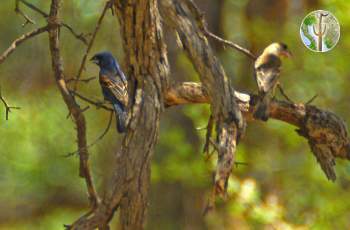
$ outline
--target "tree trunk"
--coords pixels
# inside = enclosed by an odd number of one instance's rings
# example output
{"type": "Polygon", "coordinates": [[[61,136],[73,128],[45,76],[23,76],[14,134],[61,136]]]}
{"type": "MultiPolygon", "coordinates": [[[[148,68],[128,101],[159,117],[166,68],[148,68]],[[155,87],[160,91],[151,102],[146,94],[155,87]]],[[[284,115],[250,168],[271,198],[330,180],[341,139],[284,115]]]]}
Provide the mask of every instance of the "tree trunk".
{"type": "Polygon", "coordinates": [[[116,209],[120,207],[120,216],[121,230],[140,230],[144,228],[148,203],[148,193],[150,181],[150,165],[155,145],[158,139],[160,115],[163,110],[164,104],[163,96],[167,85],[169,68],[168,64],[166,47],[164,42],[157,3],[157,0],[125,0],[123,1],[116,1],[115,6],[120,25],[125,57],[126,72],[131,86],[131,107],[129,111],[129,126],[122,143],[121,150],[116,153],[116,165],[104,198],[96,210],[91,214],[83,217],[73,224],[72,229],[108,229],[108,223],[111,219],[116,209]]]}

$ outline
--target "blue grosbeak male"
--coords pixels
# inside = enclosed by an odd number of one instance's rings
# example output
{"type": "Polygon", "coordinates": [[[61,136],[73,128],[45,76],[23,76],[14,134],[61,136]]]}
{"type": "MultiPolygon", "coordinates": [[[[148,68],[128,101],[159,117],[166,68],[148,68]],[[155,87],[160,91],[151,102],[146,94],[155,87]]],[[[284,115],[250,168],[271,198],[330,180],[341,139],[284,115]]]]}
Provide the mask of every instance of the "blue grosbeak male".
{"type": "Polygon", "coordinates": [[[259,99],[258,103],[256,107],[257,108],[253,115],[255,119],[260,119],[264,121],[268,121],[268,108],[271,98],[271,94],[274,94],[275,87],[277,86],[279,78],[281,65],[281,57],[290,57],[291,55],[286,44],[281,43],[273,43],[264,49],[263,53],[256,59],[254,67],[255,69],[255,78],[258,86],[259,94],[259,99]]]}
{"type": "Polygon", "coordinates": [[[99,78],[99,82],[101,86],[104,99],[112,103],[116,115],[117,125],[117,129],[120,134],[126,131],[127,113],[128,99],[127,84],[127,80],[124,74],[120,68],[117,62],[114,58],[112,54],[108,52],[102,52],[94,55],[90,60],[100,67],[99,78]]]}

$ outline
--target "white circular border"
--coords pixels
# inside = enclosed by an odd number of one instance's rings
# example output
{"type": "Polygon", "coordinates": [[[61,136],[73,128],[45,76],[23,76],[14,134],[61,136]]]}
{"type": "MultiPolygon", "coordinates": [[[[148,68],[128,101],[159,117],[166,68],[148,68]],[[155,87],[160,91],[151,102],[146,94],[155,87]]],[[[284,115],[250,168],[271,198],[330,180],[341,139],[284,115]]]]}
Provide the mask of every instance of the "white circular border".
{"type": "Polygon", "coordinates": [[[299,28],[299,32],[301,41],[306,48],[313,52],[320,53],[326,53],[332,51],[337,45],[340,39],[341,33],[341,29],[340,24],[338,20],[330,11],[324,10],[315,10],[311,12],[304,17],[299,28]],[[327,51],[322,51],[314,50],[309,47],[303,42],[302,35],[302,26],[305,19],[310,15],[315,13],[316,12],[320,12],[318,11],[323,11],[328,13],[335,18],[337,24],[339,29],[339,35],[337,40],[334,46],[327,51]]]}

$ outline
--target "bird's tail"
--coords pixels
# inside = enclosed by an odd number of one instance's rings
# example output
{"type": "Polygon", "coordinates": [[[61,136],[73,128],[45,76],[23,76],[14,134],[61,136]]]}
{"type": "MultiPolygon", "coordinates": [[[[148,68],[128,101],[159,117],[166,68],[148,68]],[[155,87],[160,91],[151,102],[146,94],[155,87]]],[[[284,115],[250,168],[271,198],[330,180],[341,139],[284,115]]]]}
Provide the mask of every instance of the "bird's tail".
{"type": "Polygon", "coordinates": [[[119,103],[114,103],[113,105],[114,111],[115,109],[116,119],[117,129],[119,133],[124,133],[126,130],[127,115],[127,111],[125,110],[124,106],[123,106],[119,103]]]}
{"type": "Polygon", "coordinates": [[[270,99],[269,95],[268,95],[264,93],[264,94],[259,95],[259,99],[257,105],[256,104],[256,109],[253,115],[253,116],[255,119],[259,119],[265,121],[267,121],[269,117],[269,107],[270,99]]]}

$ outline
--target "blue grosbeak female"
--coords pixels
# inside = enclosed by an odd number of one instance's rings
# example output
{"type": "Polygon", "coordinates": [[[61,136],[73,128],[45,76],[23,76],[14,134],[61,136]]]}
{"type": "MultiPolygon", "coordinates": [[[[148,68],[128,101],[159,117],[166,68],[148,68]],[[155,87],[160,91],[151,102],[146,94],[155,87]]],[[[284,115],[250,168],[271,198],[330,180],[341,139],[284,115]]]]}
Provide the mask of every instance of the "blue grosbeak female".
{"type": "Polygon", "coordinates": [[[281,57],[290,57],[291,55],[286,44],[280,43],[273,43],[264,49],[263,53],[256,59],[255,64],[255,78],[258,86],[259,92],[259,99],[256,110],[253,115],[255,119],[260,119],[264,121],[268,121],[268,108],[271,98],[271,94],[273,95],[276,87],[278,83],[282,61],[281,63],[281,57]]]}
{"type": "Polygon", "coordinates": [[[104,99],[112,103],[116,115],[117,125],[117,129],[120,134],[126,131],[127,113],[128,99],[127,84],[127,80],[124,74],[120,68],[117,62],[111,53],[107,52],[102,52],[94,55],[90,60],[100,67],[99,78],[99,82],[101,86],[104,99]]]}

